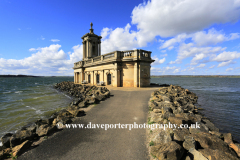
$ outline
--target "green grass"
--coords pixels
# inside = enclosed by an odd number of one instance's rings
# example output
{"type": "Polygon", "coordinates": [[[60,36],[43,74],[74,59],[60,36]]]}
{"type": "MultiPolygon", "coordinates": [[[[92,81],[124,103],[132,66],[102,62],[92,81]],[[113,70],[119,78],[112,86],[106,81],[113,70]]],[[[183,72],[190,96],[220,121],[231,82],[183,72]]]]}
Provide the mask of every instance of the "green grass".
{"type": "Polygon", "coordinates": [[[18,159],[17,158],[17,156],[13,156],[13,154],[12,152],[8,158],[12,158],[12,160],[18,159]]]}
{"type": "Polygon", "coordinates": [[[152,140],[149,144],[149,146],[153,146],[154,144],[154,142],[152,140]]]}
{"type": "Polygon", "coordinates": [[[154,156],[151,152],[151,155],[154,159],[158,157],[154,156]]]}
{"type": "Polygon", "coordinates": [[[150,130],[150,133],[152,133],[152,130],[150,130]]]}
{"type": "Polygon", "coordinates": [[[156,123],[153,121],[151,121],[151,117],[148,117],[148,122],[146,123],[151,124],[156,123]]]}

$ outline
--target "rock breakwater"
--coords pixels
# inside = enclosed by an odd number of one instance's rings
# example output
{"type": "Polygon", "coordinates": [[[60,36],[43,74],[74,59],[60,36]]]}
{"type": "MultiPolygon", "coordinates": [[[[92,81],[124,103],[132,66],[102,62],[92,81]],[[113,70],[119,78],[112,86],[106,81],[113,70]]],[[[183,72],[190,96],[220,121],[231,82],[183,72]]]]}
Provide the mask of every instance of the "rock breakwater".
{"type": "Polygon", "coordinates": [[[86,113],[82,110],[92,104],[96,104],[110,96],[110,92],[107,88],[103,87],[89,86],[85,85],[75,84],[72,82],[64,82],[56,84],[56,85],[53,87],[71,96],[73,100],[66,108],[59,111],[51,115],[49,118],[36,120],[34,123],[30,123],[14,133],[8,133],[4,135],[1,139],[2,146],[0,146],[0,159],[15,158],[20,155],[24,152],[32,147],[34,147],[39,144],[42,140],[47,139],[48,136],[62,129],[62,126],[73,121],[75,117],[82,117],[86,113]]]}
{"type": "Polygon", "coordinates": [[[199,109],[195,105],[197,102],[198,97],[187,89],[181,88],[180,86],[166,85],[153,92],[149,101],[149,109],[148,124],[155,125],[155,128],[149,129],[147,131],[148,143],[149,141],[148,147],[151,157],[151,159],[156,158],[160,160],[238,160],[240,155],[240,145],[233,142],[231,133],[220,133],[218,128],[208,119],[199,113],[199,109]],[[160,127],[165,126],[165,129],[160,127]]]}

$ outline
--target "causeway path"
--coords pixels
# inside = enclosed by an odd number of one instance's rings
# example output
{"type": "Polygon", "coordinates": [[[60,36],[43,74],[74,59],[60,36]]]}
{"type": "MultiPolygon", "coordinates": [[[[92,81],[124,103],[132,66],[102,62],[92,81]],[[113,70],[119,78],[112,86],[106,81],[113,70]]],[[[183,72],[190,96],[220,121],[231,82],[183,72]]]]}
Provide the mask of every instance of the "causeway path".
{"type": "MultiPolygon", "coordinates": [[[[18,160],[85,160],[144,160],[149,159],[146,144],[146,129],[120,129],[108,129],[107,131],[103,129],[65,129],[52,135],[49,139],[42,142],[36,148],[32,149],[18,157],[18,160]]],[[[77,124],[85,124],[85,126],[90,122],[93,124],[132,124],[135,122],[138,124],[142,124],[147,122],[148,106],[148,101],[153,91],[158,89],[154,87],[148,88],[122,88],[106,87],[109,89],[112,96],[86,111],[86,116],[80,117],[72,123],[77,124]]]]}

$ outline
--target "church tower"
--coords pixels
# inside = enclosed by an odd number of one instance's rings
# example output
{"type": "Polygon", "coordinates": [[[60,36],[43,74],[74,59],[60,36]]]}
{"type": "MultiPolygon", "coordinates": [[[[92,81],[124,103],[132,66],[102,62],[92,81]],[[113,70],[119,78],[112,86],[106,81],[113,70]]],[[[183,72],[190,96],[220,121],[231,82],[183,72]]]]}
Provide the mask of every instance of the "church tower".
{"type": "Polygon", "coordinates": [[[83,41],[82,44],[83,42],[83,60],[87,60],[91,58],[96,57],[101,55],[101,39],[102,37],[95,34],[94,33],[92,28],[93,24],[91,22],[90,27],[91,25],[90,32],[86,34],[82,37],[81,37],[83,41]]]}

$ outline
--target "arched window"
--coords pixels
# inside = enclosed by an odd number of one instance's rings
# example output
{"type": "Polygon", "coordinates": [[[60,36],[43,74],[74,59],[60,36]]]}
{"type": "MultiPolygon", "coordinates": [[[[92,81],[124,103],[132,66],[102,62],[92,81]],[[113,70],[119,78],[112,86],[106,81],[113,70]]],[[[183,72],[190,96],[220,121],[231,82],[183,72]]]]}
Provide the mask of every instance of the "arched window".
{"type": "Polygon", "coordinates": [[[108,85],[111,85],[111,74],[108,74],[107,77],[107,81],[108,85]]]}
{"type": "Polygon", "coordinates": [[[88,83],[91,83],[91,75],[89,73],[88,78],[88,83]]]}
{"type": "Polygon", "coordinates": [[[97,74],[96,77],[96,82],[99,83],[99,74],[97,74]]]}

